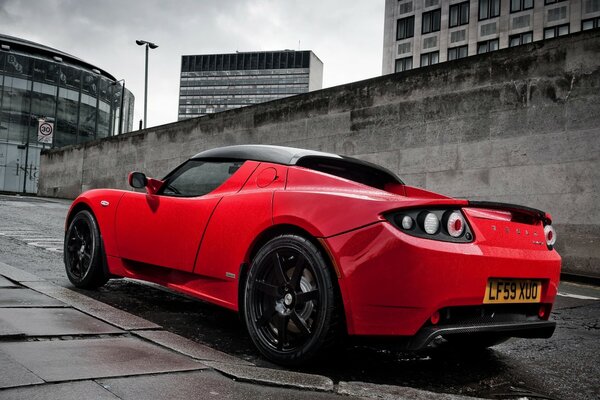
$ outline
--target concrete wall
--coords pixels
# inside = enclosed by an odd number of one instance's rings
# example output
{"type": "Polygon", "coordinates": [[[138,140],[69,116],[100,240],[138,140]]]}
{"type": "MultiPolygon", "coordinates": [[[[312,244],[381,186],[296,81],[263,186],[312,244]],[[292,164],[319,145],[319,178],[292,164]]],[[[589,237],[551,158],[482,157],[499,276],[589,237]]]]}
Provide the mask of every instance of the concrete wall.
{"type": "Polygon", "coordinates": [[[86,144],[44,152],[38,195],[73,198],[83,190],[99,187],[125,188],[127,172],[138,169],[159,178],[187,158],[204,149],[230,144],[263,143],[302,147],[350,155],[379,163],[398,173],[407,183],[459,197],[513,202],[547,210],[553,215],[559,238],[559,248],[568,271],[600,276],[600,31],[596,30],[425,68],[354,83],[236,110],[162,126],[86,144]]]}

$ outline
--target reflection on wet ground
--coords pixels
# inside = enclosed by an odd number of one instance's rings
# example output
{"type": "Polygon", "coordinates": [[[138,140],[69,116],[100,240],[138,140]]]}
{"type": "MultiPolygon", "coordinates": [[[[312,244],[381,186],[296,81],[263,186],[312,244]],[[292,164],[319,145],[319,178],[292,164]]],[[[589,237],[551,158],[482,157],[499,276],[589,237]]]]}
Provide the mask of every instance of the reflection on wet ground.
{"type": "MultiPolygon", "coordinates": [[[[484,397],[495,399],[509,399],[526,397],[530,399],[557,399],[561,397],[552,397],[540,371],[533,372],[530,365],[522,361],[530,357],[529,353],[537,351],[531,346],[519,346],[517,342],[510,341],[494,348],[476,351],[457,350],[440,341],[435,347],[416,353],[399,352],[388,347],[383,348],[361,345],[349,345],[333,353],[311,366],[299,368],[299,371],[324,375],[336,381],[360,381],[382,384],[407,386],[439,392],[484,397]],[[516,349],[527,349],[515,352],[513,343],[517,343],[516,349]]],[[[254,348],[237,314],[204,302],[174,294],[154,286],[149,286],[126,280],[114,280],[97,292],[83,292],[89,296],[152,321],[175,333],[265,367],[282,368],[264,360],[254,348]]]]}

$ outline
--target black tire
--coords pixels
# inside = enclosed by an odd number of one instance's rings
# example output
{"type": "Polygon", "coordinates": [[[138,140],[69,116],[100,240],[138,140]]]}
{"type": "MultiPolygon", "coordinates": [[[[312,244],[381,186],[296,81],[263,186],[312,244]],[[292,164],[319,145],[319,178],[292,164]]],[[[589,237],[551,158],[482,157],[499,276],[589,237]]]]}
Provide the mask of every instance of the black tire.
{"type": "Polygon", "coordinates": [[[104,253],[99,228],[94,216],[88,210],[80,210],[73,218],[70,223],[65,236],[64,249],[64,260],[67,276],[71,283],[77,287],[85,289],[92,289],[97,288],[103,285],[109,280],[104,265],[104,253]]]}
{"type": "Polygon", "coordinates": [[[251,264],[244,289],[243,306],[244,320],[251,339],[260,352],[271,361],[284,365],[299,365],[313,359],[332,345],[338,333],[338,313],[336,296],[329,267],[319,249],[310,241],[298,235],[285,234],[276,237],[268,242],[258,251],[251,264]]]}

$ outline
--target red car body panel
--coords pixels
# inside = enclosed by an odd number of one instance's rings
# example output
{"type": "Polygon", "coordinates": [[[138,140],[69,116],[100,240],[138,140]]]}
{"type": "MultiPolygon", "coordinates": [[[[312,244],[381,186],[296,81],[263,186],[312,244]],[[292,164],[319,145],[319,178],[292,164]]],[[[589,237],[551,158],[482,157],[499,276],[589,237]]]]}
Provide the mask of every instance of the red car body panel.
{"type": "Polygon", "coordinates": [[[349,333],[357,335],[414,335],[437,310],[451,306],[482,305],[488,278],[530,278],[541,279],[543,284],[542,303],[552,304],[557,291],[557,284],[560,272],[560,256],[546,249],[508,250],[504,247],[498,248],[481,243],[457,244],[417,238],[404,234],[387,222],[383,222],[328,239],[327,243],[336,258],[342,275],[340,282],[345,288],[346,295],[345,310],[349,333]]]}
{"type": "Polygon", "coordinates": [[[237,311],[243,267],[250,265],[252,252],[263,234],[274,227],[294,227],[317,239],[335,269],[342,298],[348,333],[352,335],[387,336],[414,336],[435,312],[446,307],[481,305],[489,278],[536,279],[543,283],[541,303],[551,307],[556,296],[560,270],[560,255],[546,246],[543,219],[549,222],[549,214],[542,218],[528,216],[515,218],[519,211],[474,207],[466,200],[455,199],[401,184],[386,185],[385,191],[321,172],[298,166],[248,160],[224,184],[205,196],[185,198],[115,190],[94,190],[84,193],[75,200],[69,212],[70,217],[83,206],[91,209],[98,222],[110,274],[154,282],[237,311]],[[457,243],[412,236],[403,232],[386,219],[386,214],[400,210],[429,208],[461,209],[474,236],[470,243],[457,243]]]}

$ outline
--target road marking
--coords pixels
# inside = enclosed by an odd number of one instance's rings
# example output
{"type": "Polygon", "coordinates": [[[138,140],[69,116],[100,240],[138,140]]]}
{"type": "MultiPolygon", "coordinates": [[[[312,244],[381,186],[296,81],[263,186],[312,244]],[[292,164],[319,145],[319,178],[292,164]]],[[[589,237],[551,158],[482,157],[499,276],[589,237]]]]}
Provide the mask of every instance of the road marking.
{"type": "Polygon", "coordinates": [[[63,253],[62,247],[65,239],[53,237],[49,237],[38,231],[27,229],[17,229],[12,227],[0,231],[0,236],[12,238],[26,243],[30,246],[43,249],[50,252],[57,253],[63,253]]]}
{"type": "Polygon", "coordinates": [[[588,296],[574,294],[559,292],[558,295],[559,296],[584,300],[600,300],[600,298],[599,298],[588,296]]]}

